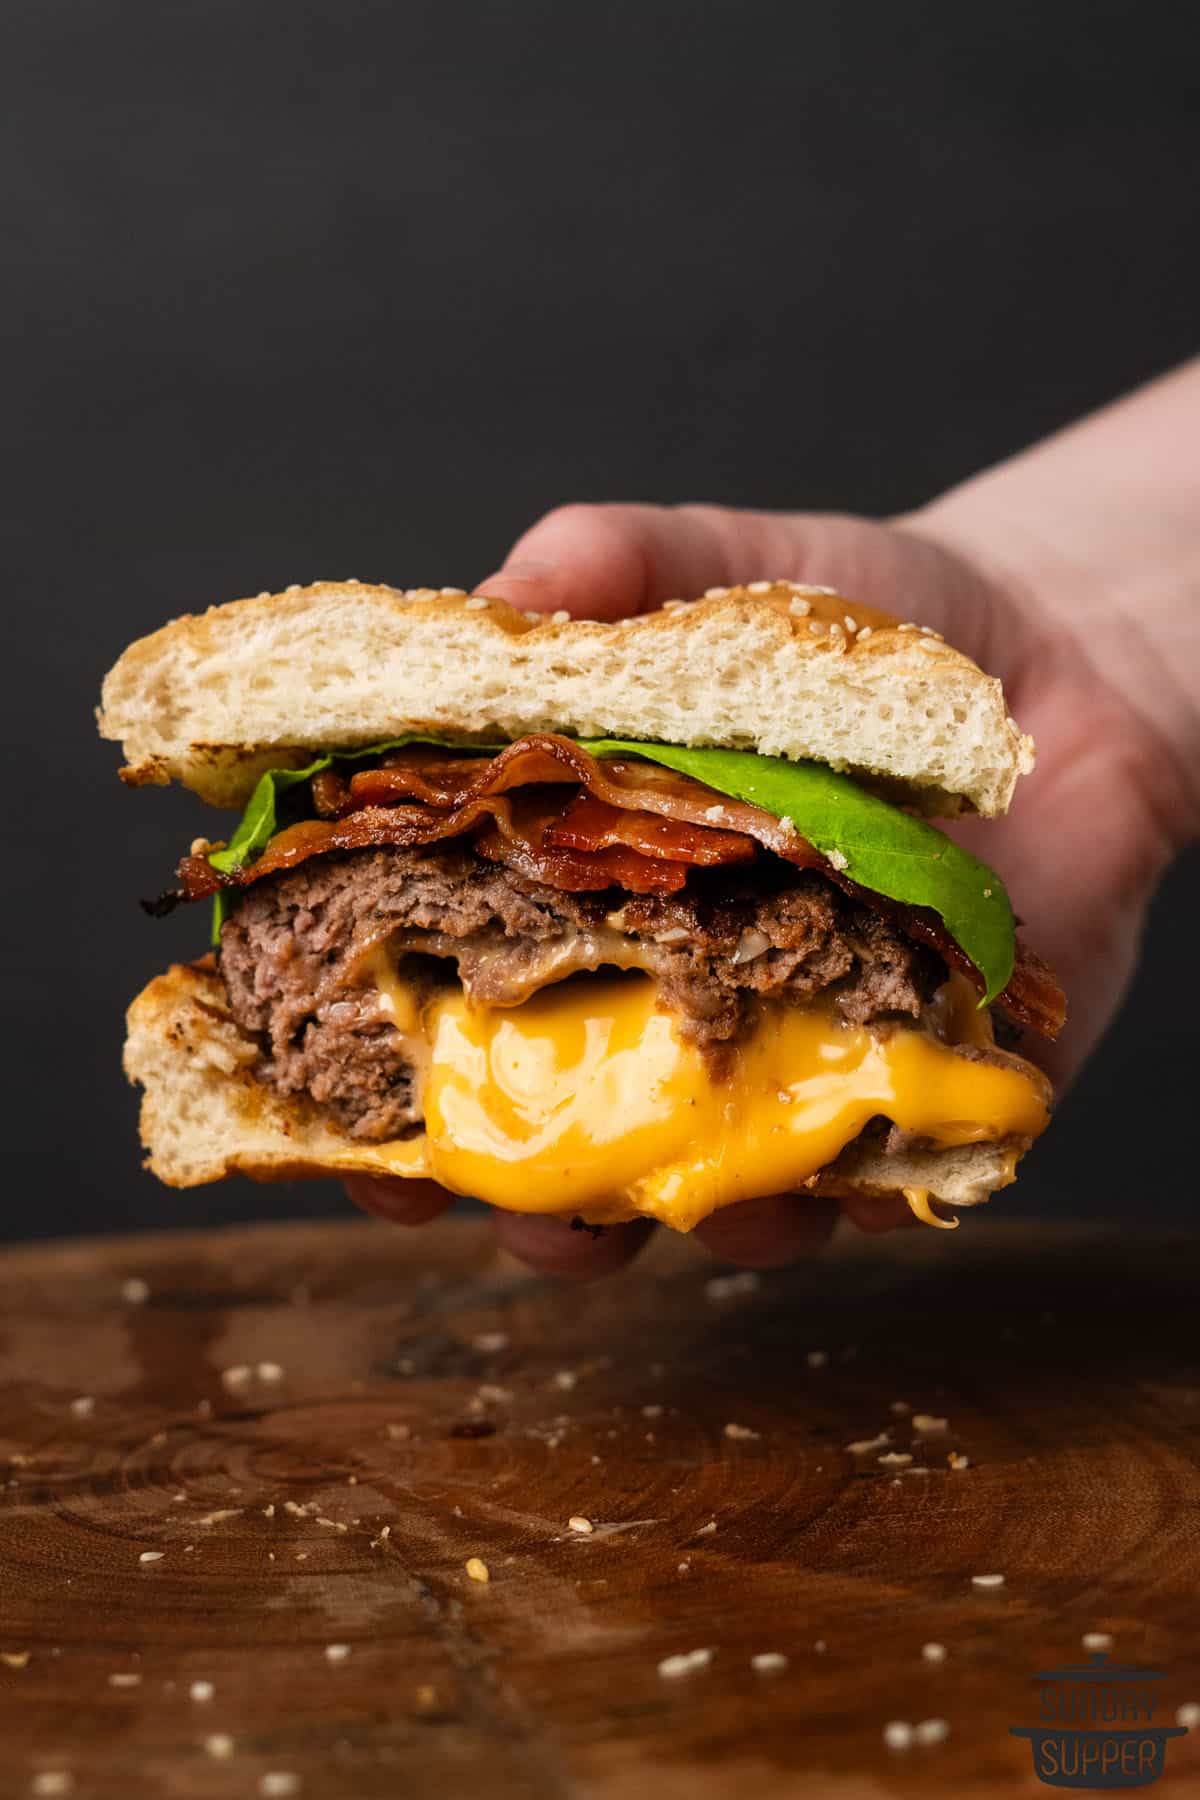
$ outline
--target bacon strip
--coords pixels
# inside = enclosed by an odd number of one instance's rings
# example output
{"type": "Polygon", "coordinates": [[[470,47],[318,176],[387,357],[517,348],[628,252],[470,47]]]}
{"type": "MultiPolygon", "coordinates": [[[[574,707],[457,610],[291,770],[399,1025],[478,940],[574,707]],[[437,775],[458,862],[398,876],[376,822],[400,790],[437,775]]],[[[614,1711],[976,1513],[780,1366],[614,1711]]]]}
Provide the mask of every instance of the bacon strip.
{"type": "MultiPolygon", "coordinates": [[[[796,867],[816,869],[846,893],[896,923],[908,936],[930,945],[983,989],[982,977],[933,911],[890,900],[849,880],[796,831],[754,804],[720,796],[702,783],[658,765],[627,759],[598,761],[573,741],[553,734],[531,734],[487,759],[420,745],[389,753],[379,765],[346,778],[328,770],[314,779],[314,799],[321,816],[279,831],[256,862],[223,876],[203,857],[185,857],[178,872],[189,900],[226,888],[243,887],[324,853],[388,845],[412,847],[472,833],[474,849],[534,880],[577,893],[619,886],[633,893],[670,895],[683,887],[691,867],[745,864],[759,844],[796,867]],[[545,790],[566,784],[579,790],[565,803],[545,790]]],[[[1015,970],[997,1005],[1048,1037],[1056,1036],[1065,1019],[1065,998],[1052,973],[1018,938],[1015,970]]]]}

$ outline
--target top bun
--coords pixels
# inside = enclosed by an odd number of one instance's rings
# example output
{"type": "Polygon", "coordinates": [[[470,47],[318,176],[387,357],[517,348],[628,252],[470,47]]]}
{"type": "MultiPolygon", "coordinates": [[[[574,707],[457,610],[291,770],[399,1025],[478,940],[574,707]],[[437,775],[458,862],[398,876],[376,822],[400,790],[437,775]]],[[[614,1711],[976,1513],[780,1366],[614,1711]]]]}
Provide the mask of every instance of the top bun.
{"type": "Polygon", "coordinates": [[[303,765],[315,752],[360,747],[415,731],[494,743],[537,731],[739,749],[830,764],[927,813],[1003,813],[1019,775],[1033,767],[1033,745],[1008,716],[1000,683],[925,627],[903,623],[825,588],[759,580],[615,624],[522,613],[505,602],[452,589],[400,590],[351,582],[321,583],[231,603],[176,620],[128,648],[103,683],[101,734],[122,742],[130,784],[181,782],[213,804],[240,806],[265,768],[303,765]]]}

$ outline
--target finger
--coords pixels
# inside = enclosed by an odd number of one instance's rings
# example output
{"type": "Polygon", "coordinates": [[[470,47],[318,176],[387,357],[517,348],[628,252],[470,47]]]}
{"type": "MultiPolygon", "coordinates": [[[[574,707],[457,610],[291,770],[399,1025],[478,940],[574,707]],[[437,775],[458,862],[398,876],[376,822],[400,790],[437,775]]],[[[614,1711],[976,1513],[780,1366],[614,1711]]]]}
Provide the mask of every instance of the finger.
{"type": "Polygon", "coordinates": [[[770,1269],[818,1252],[830,1238],[839,1216],[836,1203],[809,1195],[774,1195],[734,1204],[721,1209],[695,1227],[695,1235],[715,1257],[750,1268],[770,1269]]]}
{"type": "MultiPolygon", "coordinates": [[[[503,568],[481,584],[478,591],[504,598],[524,610],[549,611],[564,609],[576,616],[610,619],[645,611],[672,597],[695,598],[711,587],[759,578],[800,579],[806,562],[820,567],[832,555],[842,522],[813,516],[757,513],[707,506],[660,507],[630,504],[574,504],[557,508],[537,522],[515,545],[503,568]]],[[[811,580],[833,582],[833,576],[813,573],[811,580]]]]}
{"type": "Polygon", "coordinates": [[[857,1228],[864,1233],[873,1234],[914,1226],[919,1223],[904,1200],[897,1196],[876,1196],[856,1195],[842,1200],[842,1210],[857,1228]]]}
{"type": "Polygon", "coordinates": [[[585,1282],[614,1272],[631,1261],[647,1240],[653,1228],[647,1220],[605,1227],[601,1235],[595,1237],[586,1229],[573,1228],[565,1219],[547,1215],[522,1215],[495,1210],[492,1220],[499,1245],[539,1272],[585,1282]]]}
{"type": "Polygon", "coordinates": [[[427,1223],[451,1205],[456,1197],[431,1181],[392,1179],[355,1175],[346,1178],[343,1185],[350,1199],[364,1211],[393,1223],[410,1226],[427,1223]]]}

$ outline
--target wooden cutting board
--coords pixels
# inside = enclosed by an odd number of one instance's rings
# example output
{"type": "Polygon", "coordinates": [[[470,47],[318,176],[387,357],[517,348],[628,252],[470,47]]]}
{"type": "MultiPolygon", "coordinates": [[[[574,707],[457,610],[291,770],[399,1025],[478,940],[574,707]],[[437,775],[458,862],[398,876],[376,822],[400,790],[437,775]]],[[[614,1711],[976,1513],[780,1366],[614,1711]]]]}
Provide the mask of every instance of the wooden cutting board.
{"type": "MultiPolygon", "coordinates": [[[[17,1250],[0,1262],[0,1794],[70,1793],[82,1800],[300,1794],[306,1799],[671,1800],[1037,1795],[1028,1745],[1008,1728],[1038,1719],[1033,1671],[1085,1661],[1084,1633],[1111,1633],[1116,1660],[1162,1670],[1160,1724],[1200,1696],[1200,1240],[1055,1231],[970,1219],[958,1233],[855,1238],[809,1267],[730,1283],[690,1245],[662,1234],[636,1270],[584,1291],[538,1279],[493,1253],[485,1223],[466,1219],[409,1234],[367,1222],[273,1227],[17,1250]],[[884,1725],[928,1721],[921,1743],[889,1750],[884,1725]]],[[[1172,1741],[1156,1796],[1200,1794],[1200,1732],[1172,1741]]]]}

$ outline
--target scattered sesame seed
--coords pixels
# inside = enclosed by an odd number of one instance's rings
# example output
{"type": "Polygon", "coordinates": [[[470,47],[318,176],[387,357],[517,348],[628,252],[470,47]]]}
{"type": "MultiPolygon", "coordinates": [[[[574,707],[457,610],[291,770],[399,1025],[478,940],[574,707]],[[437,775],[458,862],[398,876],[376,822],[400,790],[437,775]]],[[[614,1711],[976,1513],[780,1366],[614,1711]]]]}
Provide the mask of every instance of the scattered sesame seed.
{"type": "Polygon", "coordinates": [[[955,1471],[961,1471],[970,1467],[970,1459],[965,1453],[951,1452],[947,1459],[950,1468],[955,1471]]]}
{"type": "Polygon", "coordinates": [[[825,629],[819,620],[810,620],[808,627],[809,631],[815,635],[821,635],[825,629]]]}
{"type": "Polygon", "coordinates": [[[641,1409],[641,1417],[648,1419],[656,1419],[662,1416],[663,1408],[662,1404],[646,1404],[641,1409]]]}
{"type": "Polygon", "coordinates": [[[258,1790],[265,1800],[283,1800],[300,1792],[301,1785],[300,1777],[294,1773],[286,1771],[268,1771],[261,1776],[258,1786],[258,1790]]]}
{"type": "Polygon", "coordinates": [[[717,1523],[714,1518],[697,1531],[695,1535],[700,1536],[706,1536],[715,1534],[717,1530],[717,1523]]]}
{"type": "Polygon", "coordinates": [[[794,595],[789,602],[789,612],[796,617],[806,617],[812,612],[812,604],[810,600],[800,595],[794,595]]]}
{"type": "Polygon", "coordinates": [[[928,1746],[944,1742],[949,1734],[949,1726],[947,1721],[941,1718],[933,1718],[919,1722],[915,1727],[913,1735],[919,1745],[928,1746]]]}
{"type": "Polygon", "coordinates": [[[262,1361],[257,1364],[256,1371],[258,1379],[262,1382],[268,1384],[277,1383],[283,1379],[284,1373],[283,1367],[275,1361],[262,1361]]]}
{"type": "Polygon", "coordinates": [[[566,1369],[558,1370],[553,1379],[553,1386],[558,1389],[566,1391],[572,1391],[577,1386],[577,1375],[575,1371],[566,1369]]]}
{"type": "Polygon", "coordinates": [[[1200,1728],[1200,1702],[1191,1701],[1179,1706],[1175,1715],[1176,1723],[1190,1730],[1200,1728]]]}
{"type": "Polygon", "coordinates": [[[858,628],[857,637],[860,642],[870,636],[871,636],[873,628],[869,625],[858,628]]]}
{"type": "Polygon", "coordinates": [[[262,1508],[262,1515],[268,1519],[273,1519],[275,1515],[275,1507],[274,1503],[269,1503],[266,1507],[262,1508]]]}
{"type": "Polygon", "coordinates": [[[890,1443],[890,1436],[886,1430],[871,1439],[854,1441],[844,1446],[847,1451],[854,1454],[866,1454],[890,1443]]]}
{"type": "Polygon", "coordinates": [[[922,634],[942,642],[942,634],[938,633],[935,629],[926,625],[923,625],[918,628],[922,634]]]}
{"type": "Polygon", "coordinates": [[[711,1302],[719,1302],[756,1292],[761,1284],[760,1275],[754,1271],[746,1270],[727,1275],[722,1275],[709,1278],[705,1283],[705,1295],[711,1302]]]}
{"type": "Polygon", "coordinates": [[[704,598],[715,599],[726,597],[730,591],[729,587],[721,586],[712,586],[705,590],[704,598]]]}
{"type": "Polygon", "coordinates": [[[404,1423],[389,1423],[386,1428],[387,1436],[394,1441],[403,1441],[409,1439],[411,1435],[411,1427],[404,1423]]]}
{"type": "Polygon", "coordinates": [[[727,1422],[724,1427],[724,1436],[729,1439],[738,1440],[751,1440],[760,1438],[760,1433],[750,1428],[734,1422],[727,1422]]]}
{"type": "Polygon", "coordinates": [[[996,1588],[1005,1584],[1005,1575],[997,1573],[975,1575],[970,1578],[973,1585],[980,1588],[996,1588]]]}
{"type": "Polygon", "coordinates": [[[571,614],[565,609],[558,609],[550,615],[550,623],[557,625],[561,625],[569,622],[571,614]]]}
{"type": "Polygon", "coordinates": [[[217,1510],[201,1517],[196,1522],[202,1526],[210,1526],[225,1522],[230,1519],[240,1516],[245,1509],[241,1508],[226,1508],[217,1510]]]}
{"type": "Polygon", "coordinates": [[[296,593],[302,591],[302,584],[298,583],[292,583],[286,587],[285,592],[289,594],[296,593]]]}
{"type": "Polygon", "coordinates": [[[202,1704],[210,1702],[213,1698],[215,1693],[214,1684],[208,1680],[195,1680],[189,1686],[189,1697],[193,1702],[202,1704]]]}
{"type": "Polygon", "coordinates": [[[84,1395],[73,1399],[70,1404],[70,1410],[76,1417],[90,1417],[94,1411],[96,1402],[94,1396],[84,1395]]]}
{"type": "Polygon", "coordinates": [[[897,628],[900,631],[916,631],[918,628],[914,622],[910,621],[906,621],[899,624],[897,628]]]}
{"type": "Polygon", "coordinates": [[[924,650],[931,651],[936,651],[940,640],[930,637],[922,637],[919,642],[918,647],[924,650]]]}
{"type": "Polygon", "coordinates": [[[148,1564],[155,1563],[160,1560],[163,1560],[165,1553],[160,1551],[145,1551],[139,1554],[139,1562],[142,1564],[148,1564]]]}
{"type": "Polygon", "coordinates": [[[490,1571],[487,1564],[480,1558],[472,1555],[465,1563],[465,1570],[471,1580],[476,1582],[485,1584],[490,1581],[490,1571]]]}
{"type": "Polygon", "coordinates": [[[17,1652],[0,1652],[0,1661],[7,1667],[18,1670],[23,1669],[28,1665],[31,1655],[29,1650],[17,1652]]]}
{"type": "Polygon", "coordinates": [[[484,596],[475,596],[466,600],[464,610],[478,611],[487,610],[490,604],[488,597],[484,596]]]}
{"type": "Polygon", "coordinates": [[[677,1566],[677,1572],[681,1574],[687,1574],[690,1570],[691,1565],[689,1560],[682,1560],[677,1566]]]}
{"type": "Polygon", "coordinates": [[[814,1652],[818,1654],[824,1654],[827,1649],[827,1642],[823,1639],[816,1639],[813,1645],[814,1652]]]}
{"type": "Polygon", "coordinates": [[[441,595],[445,597],[464,597],[467,591],[460,587],[444,586],[440,589],[441,595]]]}
{"type": "Polygon", "coordinates": [[[924,1644],[921,1652],[923,1659],[929,1662],[939,1664],[945,1660],[947,1655],[946,1647],[939,1642],[931,1641],[924,1644]]]}
{"type": "Polygon", "coordinates": [[[896,1720],[886,1724],[883,1730],[883,1741],[890,1751],[905,1751],[911,1746],[913,1735],[912,1727],[908,1722],[896,1720]]]}
{"type": "Polygon", "coordinates": [[[756,1653],[751,1658],[751,1666],[756,1673],[764,1674],[781,1673],[788,1667],[789,1661],[788,1657],[780,1653],[774,1652],[756,1653]]]}
{"type": "Polygon", "coordinates": [[[707,1666],[711,1663],[713,1652],[708,1647],[666,1657],[658,1663],[658,1674],[662,1679],[677,1679],[707,1666]]]}
{"type": "Polygon", "coordinates": [[[857,623],[851,615],[846,614],[843,620],[843,624],[846,631],[850,633],[856,633],[858,629],[857,623]]]}
{"type": "Polygon", "coordinates": [[[253,1370],[249,1364],[241,1364],[228,1367],[222,1371],[221,1378],[223,1385],[232,1390],[247,1385],[252,1378],[253,1370]]]}
{"type": "Polygon", "coordinates": [[[774,585],[771,581],[765,580],[756,580],[747,584],[746,589],[747,592],[758,595],[769,593],[774,585]]]}
{"type": "Polygon", "coordinates": [[[840,872],[844,872],[848,866],[848,859],[843,852],[835,848],[827,853],[827,859],[832,867],[840,872]]]}
{"type": "Polygon", "coordinates": [[[828,1351],[821,1349],[807,1351],[805,1360],[808,1367],[814,1369],[822,1368],[828,1365],[829,1359],[828,1351]]]}
{"type": "Polygon", "coordinates": [[[509,1341],[508,1334],[502,1331],[491,1331],[476,1334],[472,1341],[473,1347],[477,1350],[484,1353],[494,1353],[502,1351],[508,1347],[509,1341]]]}
{"type": "Polygon", "coordinates": [[[126,1279],[122,1285],[121,1292],[122,1301],[130,1305],[142,1305],[148,1300],[151,1291],[148,1284],[144,1279],[135,1276],[126,1279]]]}
{"type": "Polygon", "coordinates": [[[672,612],[687,609],[688,602],[680,598],[673,598],[663,602],[661,610],[672,612]]]}
{"type": "Polygon", "coordinates": [[[68,1795],[73,1791],[74,1778],[71,1772],[64,1770],[46,1770],[38,1773],[33,1779],[31,1786],[31,1793],[39,1798],[68,1795]]]}
{"type": "Polygon", "coordinates": [[[891,1451],[877,1456],[878,1463],[883,1466],[896,1468],[908,1466],[913,1460],[912,1454],[905,1452],[891,1451]]]}
{"type": "Polygon", "coordinates": [[[115,1688],[134,1688],[141,1685],[142,1677],[139,1672],[113,1672],[108,1675],[108,1684],[115,1688]]]}
{"type": "Polygon", "coordinates": [[[1089,1652],[1101,1653],[1110,1651],[1114,1644],[1114,1638],[1110,1633],[1093,1631],[1084,1634],[1081,1639],[1082,1647],[1089,1652]]]}
{"type": "Polygon", "coordinates": [[[348,1528],[345,1523],[323,1516],[317,1516],[314,1521],[319,1527],[343,1534],[347,1534],[348,1528]]]}
{"type": "Polygon", "coordinates": [[[913,1414],[912,1421],[913,1427],[919,1433],[925,1435],[939,1435],[945,1433],[948,1428],[948,1419],[924,1413],[913,1414]]]}
{"type": "Polygon", "coordinates": [[[349,1644],[341,1643],[330,1643],[325,1646],[324,1653],[326,1660],[332,1664],[344,1662],[350,1657],[352,1648],[349,1644]]]}
{"type": "Polygon", "coordinates": [[[581,1515],[572,1515],[567,1522],[570,1530],[581,1535],[591,1535],[594,1531],[594,1526],[591,1520],[581,1515]]]}

